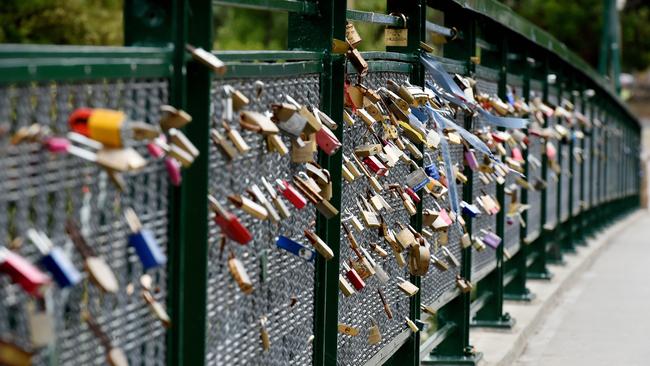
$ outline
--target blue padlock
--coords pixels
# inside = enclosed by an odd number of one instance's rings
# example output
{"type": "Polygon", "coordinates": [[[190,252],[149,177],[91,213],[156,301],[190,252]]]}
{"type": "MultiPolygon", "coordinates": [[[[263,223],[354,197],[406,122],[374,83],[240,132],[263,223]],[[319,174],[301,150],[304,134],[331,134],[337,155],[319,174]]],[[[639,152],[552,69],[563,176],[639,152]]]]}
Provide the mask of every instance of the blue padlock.
{"type": "Polygon", "coordinates": [[[142,228],[141,224],[136,214],[130,207],[125,210],[125,216],[132,232],[128,237],[128,242],[135,250],[143,266],[145,271],[149,269],[158,267],[164,265],[167,261],[167,257],[162,251],[160,246],[152,232],[150,230],[142,228]]]}
{"type": "Polygon", "coordinates": [[[473,217],[477,217],[480,213],[480,211],[478,207],[474,204],[470,204],[463,200],[460,204],[463,213],[473,218],[473,217]]]}
{"type": "Polygon", "coordinates": [[[438,169],[436,165],[434,164],[429,164],[424,167],[424,169],[427,175],[432,178],[436,180],[440,180],[440,174],[438,169]]]}
{"type": "Polygon", "coordinates": [[[40,265],[50,273],[57,284],[62,288],[76,285],[82,280],[82,276],[69,258],[61,248],[54,246],[50,240],[45,234],[34,229],[29,229],[27,235],[31,241],[35,244],[43,256],[39,261],[40,265]]]}
{"type": "Polygon", "coordinates": [[[278,236],[276,240],[276,246],[304,259],[307,261],[314,261],[316,255],[315,251],[291,239],[284,236],[278,236]]]}

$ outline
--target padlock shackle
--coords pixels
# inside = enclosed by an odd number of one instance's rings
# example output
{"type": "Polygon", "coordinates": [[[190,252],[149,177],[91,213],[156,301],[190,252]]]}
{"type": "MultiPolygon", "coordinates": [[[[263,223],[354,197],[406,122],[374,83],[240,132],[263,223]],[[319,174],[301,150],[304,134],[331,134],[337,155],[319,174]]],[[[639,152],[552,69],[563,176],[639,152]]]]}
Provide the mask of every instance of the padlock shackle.
{"type": "Polygon", "coordinates": [[[88,126],[88,121],[94,109],[83,107],[82,108],[78,108],[71,113],[68,120],[69,125],[72,130],[85,136],[89,136],[90,132],[88,126]]]}

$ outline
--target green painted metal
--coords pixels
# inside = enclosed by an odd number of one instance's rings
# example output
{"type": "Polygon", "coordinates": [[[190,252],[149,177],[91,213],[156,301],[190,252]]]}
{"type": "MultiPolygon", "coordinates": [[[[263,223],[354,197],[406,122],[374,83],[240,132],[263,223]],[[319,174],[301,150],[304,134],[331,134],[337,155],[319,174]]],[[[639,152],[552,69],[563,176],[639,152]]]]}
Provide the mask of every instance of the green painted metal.
{"type": "Polygon", "coordinates": [[[225,6],[262,10],[275,11],[289,12],[307,15],[317,15],[319,10],[317,3],[309,1],[295,0],[213,0],[212,3],[216,6],[224,5],[225,6]]]}
{"type": "Polygon", "coordinates": [[[376,13],[350,9],[347,9],[346,14],[347,19],[350,20],[369,23],[381,25],[397,27],[401,28],[405,27],[404,21],[401,16],[385,14],[376,13]]]}
{"type": "Polygon", "coordinates": [[[309,74],[319,73],[323,72],[323,63],[319,61],[299,61],[288,63],[250,63],[232,62],[226,63],[227,67],[227,71],[222,75],[217,75],[217,78],[224,78],[236,76],[246,78],[253,78],[271,75],[278,76],[287,76],[309,74]]]}
{"type": "Polygon", "coordinates": [[[212,51],[218,58],[225,62],[252,62],[256,61],[261,62],[267,62],[274,61],[278,62],[299,61],[321,61],[326,55],[321,51],[304,51],[300,50],[280,51],[271,50],[261,51],[220,51],[212,51]]]}

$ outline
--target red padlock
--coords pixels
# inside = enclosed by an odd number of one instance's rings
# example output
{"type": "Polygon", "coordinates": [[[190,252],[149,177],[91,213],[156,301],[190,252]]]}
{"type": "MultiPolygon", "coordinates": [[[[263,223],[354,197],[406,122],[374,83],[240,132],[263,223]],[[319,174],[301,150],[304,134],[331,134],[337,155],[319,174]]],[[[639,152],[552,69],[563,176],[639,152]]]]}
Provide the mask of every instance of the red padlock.
{"type": "Polygon", "coordinates": [[[386,167],[376,156],[372,155],[368,156],[363,159],[364,164],[369,168],[376,174],[380,176],[384,176],[388,174],[388,170],[386,167]]]}
{"type": "Polygon", "coordinates": [[[350,267],[347,263],[343,263],[343,266],[346,272],[346,276],[349,281],[354,287],[357,291],[361,290],[365,287],[365,283],[361,277],[357,272],[357,271],[350,267]]]}
{"type": "Polygon", "coordinates": [[[51,282],[51,278],[21,256],[5,248],[0,248],[0,272],[9,275],[12,281],[22,287],[26,292],[35,297],[42,298],[45,291],[51,282]]]}
{"type": "Polygon", "coordinates": [[[404,186],[404,190],[411,198],[415,203],[419,203],[421,199],[420,198],[416,192],[411,188],[407,186],[404,186]]]}
{"type": "Polygon", "coordinates": [[[293,206],[300,210],[306,206],[307,200],[299,191],[288,182],[284,180],[277,179],[276,182],[279,190],[286,199],[293,204],[293,206]]]}
{"type": "Polygon", "coordinates": [[[229,238],[241,244],[246,244],[252,240],[252,235],[248,229],[243,225],[235,215],[225,210],[217,200],[212,195],[208,195],[210,207],[215,213],[215,221],[225,235],[229,238]]]}
{"type": "Polygon", "coordinates": [[[334,134],[328,127],[323,125],[323,126],[320,130],[316,132],[316,142],[321,150],[328,155],[332,155],[338,151],[342,145],[338,139],[334,134]]]}

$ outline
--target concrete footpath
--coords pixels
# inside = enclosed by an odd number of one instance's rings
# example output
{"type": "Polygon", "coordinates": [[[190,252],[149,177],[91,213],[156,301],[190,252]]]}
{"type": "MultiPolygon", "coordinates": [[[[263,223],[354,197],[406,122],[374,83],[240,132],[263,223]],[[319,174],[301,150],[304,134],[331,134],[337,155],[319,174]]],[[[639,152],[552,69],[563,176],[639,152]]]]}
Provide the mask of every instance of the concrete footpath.
{"type": "Polygon", "coordinates": [[[489,329],[479,329],[472,332],[471,341],[478,351],[484,354],[483,365],[549,366],[650,365],[650,347],[648,342],[650,331],[650,284],[650,213],[640,210],[612,226],[590,242],[588,247],[578,247],[578,253],[565,256],[566,266],[549,266],[554,276],[551,281],[529,281],[529,289],[538,296],[530,303],[506,302],[505,309],[518,321],[513,330],[497,331],[489,329]]]}

